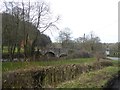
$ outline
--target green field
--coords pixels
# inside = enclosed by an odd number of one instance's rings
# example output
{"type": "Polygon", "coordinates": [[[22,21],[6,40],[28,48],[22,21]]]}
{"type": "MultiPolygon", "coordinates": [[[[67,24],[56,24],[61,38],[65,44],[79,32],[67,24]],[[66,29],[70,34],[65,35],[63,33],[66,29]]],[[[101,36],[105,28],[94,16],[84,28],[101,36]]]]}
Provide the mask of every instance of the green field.
{"type": "MultiPolygon", "coordinates": [[[[8,47],[6,46],[4,46],[2,52],[4,54],[8,53],[8,47]]],[[[25,50],[21,48],[20,52],[23,53],[24,51],[25,50]]],[[[19,48],[15,48],[15,53],[17,53],[18,49],[19,48]]]]}
{"type": "Polygon", "coordinates": [[[74,64],[80,64],[87,63],[91,63],[95,61],[95,58],[79,58],[81,59],[76,59],[62,60],[58,60],[54,61],[56,60],[52,61],[38,61],[24,62],[3,62],[2,65],[2,70],[3,72],[15,70],[19,69],[30,68],[40,66],[54,66],[59,65],[74,64]]]}

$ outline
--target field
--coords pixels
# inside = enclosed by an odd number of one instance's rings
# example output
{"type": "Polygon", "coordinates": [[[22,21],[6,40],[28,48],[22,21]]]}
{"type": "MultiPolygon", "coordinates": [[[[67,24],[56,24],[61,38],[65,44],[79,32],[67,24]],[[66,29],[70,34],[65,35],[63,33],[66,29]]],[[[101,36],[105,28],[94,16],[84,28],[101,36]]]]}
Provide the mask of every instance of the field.
{"type": "Polygon", "coordinates": [[[99,63],[95,58],[82,58],[78,59],[60,60],[54,61],[48,61],[24,62],[6,62],[2,63],[3,79],[3,87],[20,88],[60,88],[101,88],[106,87],[107,82],[111,80],[116,74],[117,76],[118,71],[120,71],[118,67],[118,63],[117,61],[103,60],[102,59],[99,63]]]}
{"type": "MultiPolygon", "coordinates": [[[[8,47],[6,46],[3,47],[3,52],[1,53],[5,54],[8,53],[8,47]]],[[[22,47],[20,51],[22,54],[24,51],[24,49],[22,47]]],[[[15,53],[17,53],[18,49],[19,48],[15,48],[15,53]]]]}
{"type": "Polygon", "coordinates": [[[3,62],[2,65],[2,70],[3,72],[15,70],[20,69],[28,68],[40,66],[55,66],[59,65],[74,64],[80,64],[87,63],[91,63],[95,61],[95,58],[81,58],[79,59],[74,59],[64,60],[60,60],[54,61],[56,60],[52,61],[53,60],[49,61],[38,61],[24,62],[3,62]]]}

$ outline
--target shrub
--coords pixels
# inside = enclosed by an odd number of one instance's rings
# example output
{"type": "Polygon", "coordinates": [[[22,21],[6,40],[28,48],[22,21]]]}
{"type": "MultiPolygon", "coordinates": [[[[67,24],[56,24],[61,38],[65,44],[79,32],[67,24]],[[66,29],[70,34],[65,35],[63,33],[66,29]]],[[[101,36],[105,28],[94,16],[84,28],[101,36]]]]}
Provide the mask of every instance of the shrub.
{"type": "Polygon", "coordinates": [[[100,64],[103,66],[113,66],[113,63],[112,62],[107,60],[108,61],[100,61],[100,64]]]}
{"type": "Polygon", "coordinates": [[[89,53],[85,51],[81,51],[77,52],[77,51],[73,53],[68,55],[68,58],[88,58],[92,57],[92,54],[89,53]]]}

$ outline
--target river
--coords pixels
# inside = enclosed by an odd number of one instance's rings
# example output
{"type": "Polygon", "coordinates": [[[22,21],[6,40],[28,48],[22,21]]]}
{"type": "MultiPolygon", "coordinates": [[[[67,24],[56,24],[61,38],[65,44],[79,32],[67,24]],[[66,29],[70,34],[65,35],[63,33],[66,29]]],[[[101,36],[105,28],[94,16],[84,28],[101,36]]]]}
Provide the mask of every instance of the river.
{"type": "MultiPolygon", "coordinates": [[[[120,76],[114,80],[112,86],[111,84],[110,88],[113,88],[115,90],[120,90],[120,76]]],[[[118,60],[119,62],[120,58],[116,57],[106,57],[109,59],[114,60],[118,60]]],[[[109,88],[110,87],[108,87],[108,88],[109,88]]]]}
{"type": "Polygon", "coordinates": [[[120,90],[120,77],[118,77],[114,82],[112,86],[112,88],[119,88],[119,90],[120,90]]]}
{"type": "Polygon", "coordinates": [[[118,78],[115,78],[112,80],[111,81],[107,87],[108,88],[110,88],[110,90],[120,90],[120,76],[116,77],[118,78]]]}

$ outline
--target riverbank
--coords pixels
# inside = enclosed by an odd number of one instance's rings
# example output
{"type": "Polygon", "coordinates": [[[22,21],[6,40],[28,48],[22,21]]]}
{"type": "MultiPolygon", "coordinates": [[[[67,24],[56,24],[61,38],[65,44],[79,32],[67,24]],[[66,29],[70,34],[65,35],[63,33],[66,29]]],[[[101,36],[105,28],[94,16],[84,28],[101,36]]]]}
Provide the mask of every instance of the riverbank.
{"type": "Polygon", "coordinates": [[[107,84],[110,79],[111,81],[111,77],[112,79],[116,74],[117,76],[118,70],[119,72],[118,67],[110,66],[108,67],[106,67],[100,70],[90,72],[86,73],[85,73],[81,75],[76,79],[65,82],[57,86],[59,88],[107,88],[105,87],[110,88],[106,86],[109,84],[107,84]]]}
{"type": "Polygon", "coordinates": [[[99,62],[97,61],[93,58],[91,58],[86,59],[81,59],[69,60],[53,61],[49,61],[41,63],[42,62],[21,62],[21,64],[17,62],[7,62],[9,63],[4,62],[3,64],[4,68],[3,77],[3,87],[20,87],[18,88],[25,87],[30,87],[34,88],[35,87],[54,88],[101,88],[105,87],[104,85],[106,84],[109,79],[113,77],[113,75],[117,73],[118,72],[118,68],[116,65],[116,63],[114,63],[110,60],[100,60],[99,62]]]}

